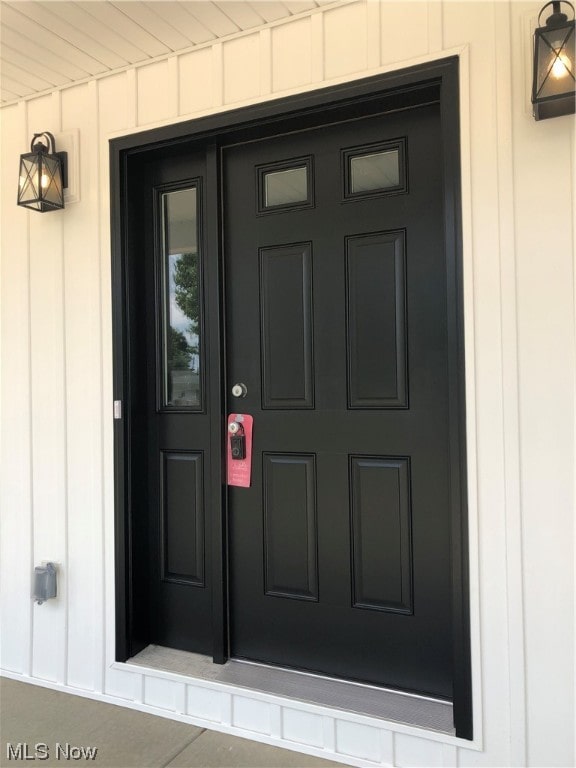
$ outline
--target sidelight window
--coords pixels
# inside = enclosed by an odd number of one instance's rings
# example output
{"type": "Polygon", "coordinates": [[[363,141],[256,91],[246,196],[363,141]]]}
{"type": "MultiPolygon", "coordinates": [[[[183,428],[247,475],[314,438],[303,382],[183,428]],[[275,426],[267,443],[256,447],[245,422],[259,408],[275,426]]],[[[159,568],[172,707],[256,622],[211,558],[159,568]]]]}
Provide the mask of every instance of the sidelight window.
{"type": "Polygon", "coordinates": [[[159,288],[161,292],[161,311],[160,378],[160,408],[202,410],[202,392],[201,303],[200,299],[201,277],[199,245],[199,180],[194,185],[187,188],[160,192],[161,236],[159,288]]]}

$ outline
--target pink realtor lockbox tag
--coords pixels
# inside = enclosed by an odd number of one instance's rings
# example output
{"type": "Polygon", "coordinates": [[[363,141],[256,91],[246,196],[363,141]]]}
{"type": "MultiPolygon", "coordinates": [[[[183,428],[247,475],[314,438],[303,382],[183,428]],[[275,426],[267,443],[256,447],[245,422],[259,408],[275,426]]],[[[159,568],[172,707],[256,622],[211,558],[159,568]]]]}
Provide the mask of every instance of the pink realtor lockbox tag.
{"type": "Polygon", "coordinates": [[[229,486],[250,487],[251,479],[252,439],[253,417],[246,414],[229,414],[227,428],[227,482],[229,486]]]}

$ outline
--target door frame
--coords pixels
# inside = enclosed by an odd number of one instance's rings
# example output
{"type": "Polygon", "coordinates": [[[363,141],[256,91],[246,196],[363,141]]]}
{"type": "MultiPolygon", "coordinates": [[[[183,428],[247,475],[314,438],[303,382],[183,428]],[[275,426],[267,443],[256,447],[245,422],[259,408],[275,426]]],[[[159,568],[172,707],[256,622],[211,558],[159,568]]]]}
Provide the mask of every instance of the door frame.
{"type": "Polygon", "coordinates": [[[222,148],[237,143],[354,118],[415,107],[434,100],[440,102],[444,174],[444,220],[447,275],[449,369],[448,374],[451,507],[454,669],[454,721],[457,737],[473,739],[470,621],[470,594],[468,541],[464,322],[459,90],[459,58],[455,55],[438,61],[240,108],[112,139],[110,145],[113,366],[113,398],[122,402],[123,417],[114,421],[115,587],[115,659],[124,662],[133,654],[131,644],[133,617],[132,530],[129,472],[131,452],[130,383],[128,379],[129,331],[127,253],[129,248],[127,223],[131,216],[128,183],[132,166],[158,152],[183,151],[186,147],[207,152],[207,178],[213,182],[205,199],[206,224],[205,246],[219,257],[207,259],[205,277],[215,300],[205,322],[211,333],[206,346],[220,350],[219,360],[212,360],[212,369],[220,374],[207,384],[213,412],[213,441],[207,523],[211,528],[214,647],[214,662],[223,664],[228,654],[226,511],[224,424],[226,409],[224,346],[223,261],[220,188],[222,148]]]}

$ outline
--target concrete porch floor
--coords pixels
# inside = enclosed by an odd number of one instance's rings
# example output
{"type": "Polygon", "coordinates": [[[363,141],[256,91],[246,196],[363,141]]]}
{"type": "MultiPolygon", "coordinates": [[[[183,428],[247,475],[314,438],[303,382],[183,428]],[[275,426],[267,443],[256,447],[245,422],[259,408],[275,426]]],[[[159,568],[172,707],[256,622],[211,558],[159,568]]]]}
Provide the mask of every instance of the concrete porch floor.
{"type": "Polygon", "coordinates": [[[14,766],[20,763],[29,764],[40,744],[37,760],[43,766],[61,765],[70,762],[108,768],[332,768],[343,764],[313,757],[121,707],[0,677],[0,766],[14,766]],[[66,755],[82,754],[74,751],[66,753],[66,744],[72,747],[97,748],[95,759],[66,759],[66,755]],[[21,751],[18,757],[18,744],[28,744],[28,760],[21,751]]]}

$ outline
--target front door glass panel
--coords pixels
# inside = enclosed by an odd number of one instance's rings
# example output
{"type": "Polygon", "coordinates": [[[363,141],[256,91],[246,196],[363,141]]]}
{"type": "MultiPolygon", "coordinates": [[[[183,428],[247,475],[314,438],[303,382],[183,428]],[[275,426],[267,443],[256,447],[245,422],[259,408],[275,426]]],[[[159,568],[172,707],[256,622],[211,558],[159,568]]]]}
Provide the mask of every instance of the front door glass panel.
{"type": "Polygon", "coordinates": [[[300,202],[305,202],[308,196],[307,173],[307,167],[301,167],[274,172],[265,173],[265,205],[267,208],[280,205],[287,205],[300,202]]]}
{"type": "Polygon", "coordinates": [[[198,227],[198,185],[187,188],[161,193],[162,239],[161,268],[162,309],[161,314],[161,407],[198,410],[202,409],[202,395],[201,376],[202,360],[200,324],[200,267],[198,227]]]}
{"type": "Polygon", "coordinates": [[[351,193],[358,193],[394,187],[399,185],[399,173],[398,150],[356,156],[350,159],[351,169],[351,193]]]}

